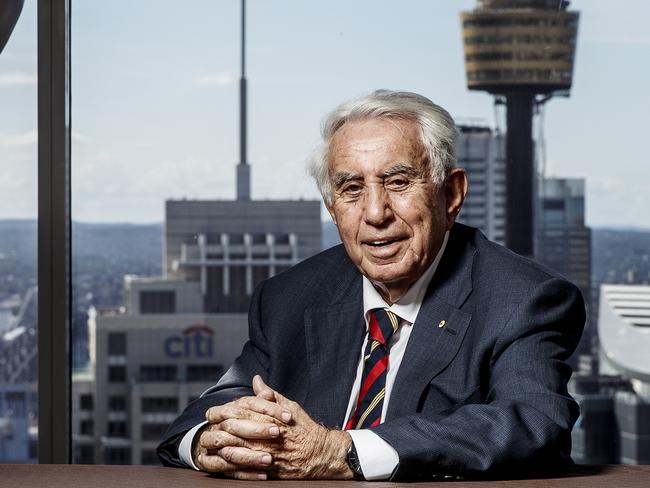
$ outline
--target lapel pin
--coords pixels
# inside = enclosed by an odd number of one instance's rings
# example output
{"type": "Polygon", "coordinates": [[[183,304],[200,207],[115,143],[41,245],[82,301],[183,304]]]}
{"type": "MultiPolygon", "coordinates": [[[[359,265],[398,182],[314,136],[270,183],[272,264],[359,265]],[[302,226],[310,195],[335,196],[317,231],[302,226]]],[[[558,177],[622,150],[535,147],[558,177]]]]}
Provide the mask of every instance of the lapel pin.
{"type": "Polygon", "coordinates": [[[446,325],[446,321],[445,320],[441,320],[438,325],[438,328],[442,328],[446,325]]]}

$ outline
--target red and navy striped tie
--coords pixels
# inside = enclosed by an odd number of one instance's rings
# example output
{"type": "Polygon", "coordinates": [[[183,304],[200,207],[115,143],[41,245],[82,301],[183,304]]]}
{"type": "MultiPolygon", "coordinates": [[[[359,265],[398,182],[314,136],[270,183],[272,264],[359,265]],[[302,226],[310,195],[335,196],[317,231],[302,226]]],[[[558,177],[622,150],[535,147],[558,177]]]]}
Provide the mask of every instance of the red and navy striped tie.
{"type": "Polygon", "coordinates": [[[370,311],[369,330],[369,335],[364,354],[364,366],[360,389],[355,409],[345,426],[345,430],[366,428],[380,424],[386,385],[386,375],[389,362],[389,348],[388,344],[391,336],[397,331],[399,324],[399,318],[392,312],[382,309],[375,309],[370,311]]]}

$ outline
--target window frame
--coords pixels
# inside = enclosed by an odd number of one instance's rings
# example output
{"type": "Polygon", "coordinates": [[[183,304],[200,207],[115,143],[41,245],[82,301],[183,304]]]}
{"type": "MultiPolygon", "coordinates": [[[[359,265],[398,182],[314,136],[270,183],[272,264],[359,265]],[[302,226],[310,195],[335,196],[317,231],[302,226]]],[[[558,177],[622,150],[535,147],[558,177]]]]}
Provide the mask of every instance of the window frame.
{"type": "Polygon", "coordinates": [[[38,100],[38,358],[38,401],[39,411],[38,462],[42,464],[70,464],[72,451],[70,414],[71,400],[71,356],[70,337],[71,298],[70,182],[70,0],[37,0],[38,100]]]}

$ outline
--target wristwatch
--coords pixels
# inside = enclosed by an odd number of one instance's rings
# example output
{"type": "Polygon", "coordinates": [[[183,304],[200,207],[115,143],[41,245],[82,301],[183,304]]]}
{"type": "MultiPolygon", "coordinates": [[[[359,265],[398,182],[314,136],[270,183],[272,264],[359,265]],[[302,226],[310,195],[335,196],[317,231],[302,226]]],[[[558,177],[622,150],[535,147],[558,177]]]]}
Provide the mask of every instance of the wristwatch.
{"type": "Polygon", "coordinates": [[[351,445],[347,452],[346,459],[348,465],[353,473],[353,479],[358,480],[365,480],[365,478],[362,471],[361,464],[359,460],[356,448],[353,441],[351,445]]]}

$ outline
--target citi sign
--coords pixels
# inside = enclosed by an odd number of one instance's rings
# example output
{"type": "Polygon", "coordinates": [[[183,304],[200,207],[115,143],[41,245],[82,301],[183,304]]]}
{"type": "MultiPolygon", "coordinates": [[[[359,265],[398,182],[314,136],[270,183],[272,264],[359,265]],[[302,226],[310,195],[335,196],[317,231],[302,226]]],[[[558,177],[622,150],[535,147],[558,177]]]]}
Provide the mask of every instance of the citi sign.
{"type": "Polygon", "coordinates": [[[196,324],[190,326],[183,330],[181,334],[168,337],[164,342],[164,351],[167,357],[174,358],[201,357],[213,357],[213,339],[214,333],[213,329],[206,325],[202,324],[196,324]]]}

